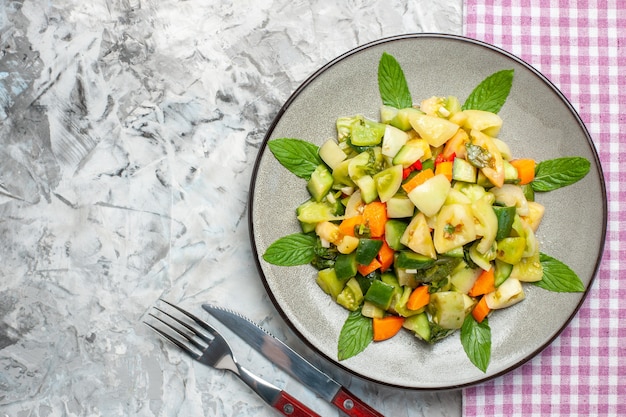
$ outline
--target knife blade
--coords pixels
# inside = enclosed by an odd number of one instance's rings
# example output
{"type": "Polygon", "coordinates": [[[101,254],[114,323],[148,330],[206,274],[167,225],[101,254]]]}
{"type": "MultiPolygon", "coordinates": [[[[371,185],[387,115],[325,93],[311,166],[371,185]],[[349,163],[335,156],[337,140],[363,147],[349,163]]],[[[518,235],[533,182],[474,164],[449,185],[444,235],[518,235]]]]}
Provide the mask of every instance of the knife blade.
{"type": "Polygon", "coordinates": [[[283,342],[246,317],[238,313],[215,305],[203,304],[203,308],[237,335],[258,352],[300,382],[307,386],[325,400],[339,409],[350,417],[385,417],[353,394],[343,386],[318,369],[283,342]]]}

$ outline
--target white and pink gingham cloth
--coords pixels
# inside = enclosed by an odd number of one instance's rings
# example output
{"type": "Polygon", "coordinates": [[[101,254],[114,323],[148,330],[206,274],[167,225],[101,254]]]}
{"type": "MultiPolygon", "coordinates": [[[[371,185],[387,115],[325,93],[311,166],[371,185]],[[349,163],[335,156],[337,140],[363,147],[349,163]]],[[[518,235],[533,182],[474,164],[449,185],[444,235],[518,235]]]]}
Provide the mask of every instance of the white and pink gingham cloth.
{"type": "Polygon", "coordinates": [[[463,413],[464,417],[561,416],[626,416],[626,0],[581,0],[577,1],[553,0],[464,0],[464,35],[490,43],[517,55],[544,74],[567,96],[586,124],[598,151],[604,171],[608,195],[608,232],[602,264],[588,296],[575,318],[553,344],[532,360],[510,373],[481,385],[465,389],[463,393],[463,413]]]}

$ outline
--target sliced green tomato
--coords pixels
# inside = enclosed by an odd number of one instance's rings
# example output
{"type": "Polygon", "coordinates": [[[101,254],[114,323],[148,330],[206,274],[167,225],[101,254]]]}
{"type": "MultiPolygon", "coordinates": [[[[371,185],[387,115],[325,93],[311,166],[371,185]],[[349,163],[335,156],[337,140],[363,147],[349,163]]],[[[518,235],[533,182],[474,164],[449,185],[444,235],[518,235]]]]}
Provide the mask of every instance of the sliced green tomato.
{"type": "Polygon", "coordinates": [[[425,216],[431,217],[438,213],[445,201],[451,188],[450,182],[444,174],[438,174],[416,187],[408,193],[408,197],[425,216]]]}
{"type": "Polygon", "coordinates": [[[473,129],[484,132],[486,134],[493,137],[497,136],[503,123],[502,119],[497,114],[481,110],[470,109],[462,111],[465,116],[465,121],[463,127],[469,130],[473,129]]]}
{"type": "Polygon", "coordinates": [[[540,259],[540,254],[538,251],[534,256],[523,258],[518,263],[513,266],[510,276],[511,277],[523,282],[535,282],[540,281],[543,277],[543,268],[540,259]]]}
{"type": "Polygon", "coordinates": [[[526,297],[522,286],[519,280],[512,278],[506,280],[494,291],[485,295],[487,306],[491,309],[500,309],[509,307],[521,301],[526,297]]]}
{"type": "Polygon", "coordinates": [[[521,261],[526,245],[526,239],[522,237],[507,237],[497,242],[497,252],[496,258],[504,262],[514,265],[521,261]]]}
{"type": "Polygon", "coordinates": [[[465,294],[454,291],[444,291],[431,294],[428,309],[434,322],[445,329],[460,329],[466,316],[475,302],[465,294]]]}
{"type": "Polygon", "coordinates": [[[386,125],[361,117],[359,117],[351,126],[351,133],[350,140],[353,145],[358,146],[375,146],[380,144],[385,131],[386,125]]]}
{"type": "Polygon", "coordinates": [[[337,303],[347,309],[351,311],[356,311],[360,306],[363,302],[364,297],[360,286],[358,282],[355,278],[351,278],[346,284],[342,291],[337,297],[337,303]]]}
{"type": "Polygon", "coordinates": [[[336,220],[336,216],[334,213],[334,208],[325,202],[317,202],[313,200],[308,200],[296,209],[297,218],[300,222],[307,223],[314,223],[314,224],[325,221],[336,220]]]}
{"type": "Polygon", "coordinates": [[[458,191],[465,195],[472,202],[477,200],[483,197],[487,192],[484,187],[477,184],[473,184],[460,182],[455,182],[453,189],[458,191]]]}
{"type": "Polygon", "coordinates": [[[388,310],[391,305],[395,291],[396,287],[392,285],[383,282],[379,280],[373,280],[371,284],[364,297],[365,300],[384,310],[388,310]]]}
{"type": "Polygon", "coordinates": [[[376,146],[367,149],[352,158],[348,159],[348,176],[354,181],[365,175],[372,175],[381,170],[384,162],[382,152],[380,147],[376,146]]]}
{"type": "Polygon", "coordinates": [[[481,253],[487,252],[492,246],[496,239],[498,228],[498,219],[492,207],[492,202],[493,198],[491,194],[486,194],[485,196],[473,203],[471,207],[474,218],[477,220],[476,233],[477,235],[482,236],[482,238],[477,246],[477,250],[481,253]]]}
{"type": "Polygon", "coordinates": [[[438,147],[442,145],[447,141],[458,131],[459,127],[458,125],[444,118],[416,113],[409,116],[409,120],[413,128],[417,131],[421,138],[425,139],[432,147],[438,147]]]}
{"type": "Polygon", "coordinates": [[[528,206],[528,202],[525,197],[522,189],[520,186],[512,184],[505,184],[501,187],[490,191],[494,194],[497,203],[506,206],[515,206],[517,214],[521,216],[528,215],[529,211],[528,206]]]}
{"type": "Polygon", "coordinates": [[[470,246],[469,253],[470,259],[479,267],[484,270],[489,270],[492,266],[491,261],[496,260],[496,244],[494,244],[490,250],[485,253],[480,253],[477,249],[478,241],[470,246]]]}
{"type": "Polygon", "coordinates": [[[536,232],[543,218],[545,211],[545,207],[541,204],[537,202],[532,201],[528,201],[529,214],[522,218],[531,228],[535,232],[536,232]]]}
{"type": "Polygon", "coordinates": [[[476,232],[475,228],[474,217],[470,206],[465,204],[451,204],[443,206],[437,215],[433,239],[435,248],[438,253],[444,253],[464,245],[476,239],[476,232]]]}
{"type": "Polygon", "coordinates": [[[373,177],[380,202],[387,202],[397,193],[402,183],[402,175],[403,169],[401,165],[395,165],[376,174],[373,177]]]}
{"type": "Polygon", "coordinates": [[[483,149],[490,157],[489,163],[485,166],[481,167],[480,170],[494,186],[501,187],[504,183],[504,168],[502,156],[499,150],[495,144],[493,138],[478,130],[470,130],[470,143],[483,149]]]}
{"type": "Polygon", "coordinates": [[[426,218],[423,213],[419,212],[413,218],[405,230],[400,240],[400,243],[417,253],[436,260],[437,255],[428,223],[426,218]]]}
{"type": "Polygon", "coordinates": [[[452,188],[451,188],[444,204],[471,204],[472,200],[463,193],[454,187],[452,188]]]}
{"type": "Polygon", "coordinates": [[[336,122],[337,138],[340,143],[345,142],[348,137],[350,136],[352,125],[355,121],[356,118],[352,116],[347,116],[345,117],[341,117],[337,118],[336,122]]]}

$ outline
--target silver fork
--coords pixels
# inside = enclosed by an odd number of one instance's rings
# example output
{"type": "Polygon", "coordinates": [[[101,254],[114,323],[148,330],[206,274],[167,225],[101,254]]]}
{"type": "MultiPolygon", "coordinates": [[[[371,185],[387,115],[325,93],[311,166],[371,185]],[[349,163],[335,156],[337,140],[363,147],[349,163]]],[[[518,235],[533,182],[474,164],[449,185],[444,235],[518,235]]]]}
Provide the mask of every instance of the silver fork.
{"type": "Polygon", "coordinates": [[[162,330],[158,327],[147,322],[144,322],[161,336],[177,346],[197,361],[217,369],[231,371],[236,375],[267,403],[283,415],[291,417],[321,417],[286,392],[257,376],[238,364],[227,342],[217,330],[194,315],[179,307],[164,300],[160,300],[184,315],[186,318],[171,314],[157,307],[153,307],[162,314],[158,315],[150,313],[148,314],[171,331],[162,330]]]}

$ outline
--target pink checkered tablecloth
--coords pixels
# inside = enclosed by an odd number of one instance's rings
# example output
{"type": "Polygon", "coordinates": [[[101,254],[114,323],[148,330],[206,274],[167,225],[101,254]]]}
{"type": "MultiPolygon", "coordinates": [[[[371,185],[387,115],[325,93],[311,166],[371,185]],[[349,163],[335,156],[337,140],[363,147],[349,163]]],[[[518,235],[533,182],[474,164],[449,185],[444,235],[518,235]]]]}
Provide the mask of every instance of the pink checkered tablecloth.
{"type": "Polygon", "coordinates": [[[520,57],[543,73],[567,96],[586,124],[594,140],[604,171],[608,195],[608,225],[607,240],[600,270],[586,300],[574,319],[554,343],[533,359],[516,370],[492,381],[463,390],[463,416],[626,416],[626,210],[626,74],[626,0],[601,1],[597,0],[561,1],[537,0],[464,0],[464,35],[493,44],[520,57]]]}

